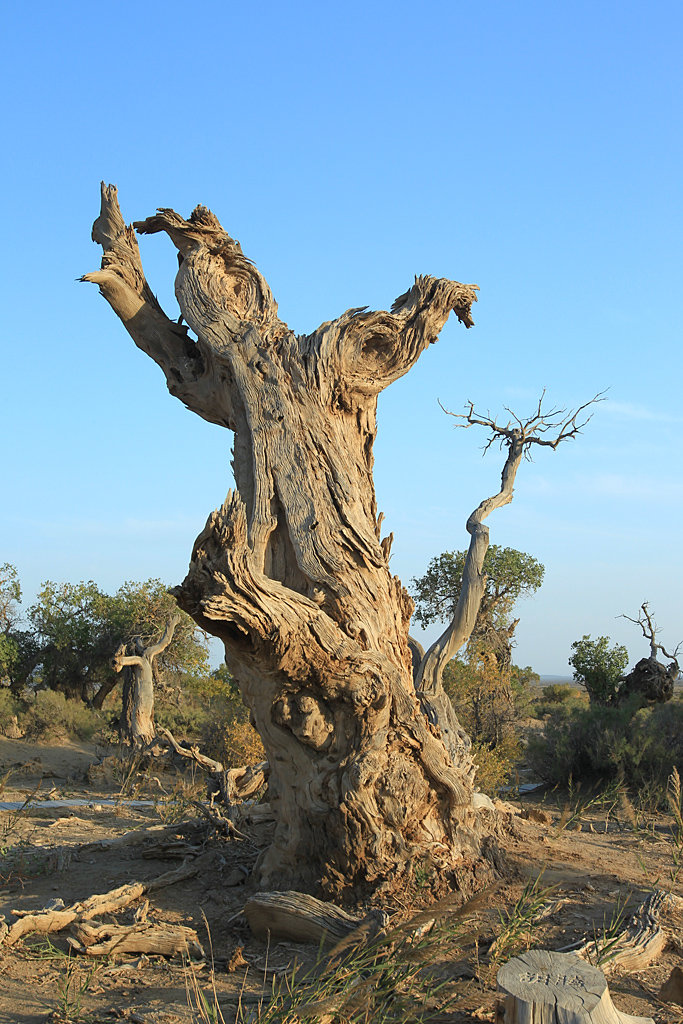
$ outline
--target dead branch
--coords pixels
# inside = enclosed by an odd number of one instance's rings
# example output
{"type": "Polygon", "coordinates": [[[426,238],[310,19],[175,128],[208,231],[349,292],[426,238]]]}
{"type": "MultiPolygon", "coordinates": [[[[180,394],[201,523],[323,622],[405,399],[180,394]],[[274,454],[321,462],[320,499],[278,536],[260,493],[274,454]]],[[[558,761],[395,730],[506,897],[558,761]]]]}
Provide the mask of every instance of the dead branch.
{"type": "Polygon", "coordinates": [[[190,864],[186,861],[179,867],[146,882],[133,882],[119,887],[107,893],[91,896],[64,909],[49,909],[20,916],[13,912],[19,918],[9,929],[2,941],[5,946],[12,946],[27,934],[33,933],[46,934],[62,930],[75,922],[86,922],[100,915],[114,913],[123,909],[144,895],[186,879],[199,873],[199,867],[196,863],[190,864]]]}
{"type": "Polygon", "coordinates": [[[598,964],[603,971],[611,970],[618,966],[629,971],[636,971],[649,965],[663,950],[668,937],[661,926],[660,919],[661,912],[667,901],[667,894],[661,890],[654,890],[629,919],[624,929],[609,950],[605,950],[605,944],[595,940],[588,941],[575,950],[576,954],[592,963],[598,964]]]}
{"type": "Polygon", "coordinates": [[[161,728],[160,733],[168,742],[176,754],[194,761],[202,770],[212,774],[223,773],[225,770],[223,764],[203,754],[201,754],[197,746],[185,747],[178,743],[169,730],[165,728],[161,728]]]}
{"type": "MultiPolygon", "coordinates": [[[[176,754],[194,761],[198,767],[209,774],[218,783],[218,791],[227,805],[238,803],[252,796],[267,783],[270,770],[269,763],[264,761],[252,766],[240,766],[226,770],[221,762],[212,759],[201,753],[197,746],[185,747],[179,744],[168,729],[162,728],[160,732],[176,754]]],[[[205,814],[205,809],[200,807],[201,813],[205,814]]]]}
{"type": "Polygon", "coordinates": [[[678,657],[683,642],[679,643],[671,654],[656,640],[659,629],[649,609],[649,604],[646,600],[642,605],[637,619],[624,614],[619,616],[640,627],[644,637],[650,643],[650,658],[656,662],[658,650],[666,658],[673,662],[677,671],[679,666],[678,657]]]}
{"type": "Polygon", "coordinates": [[[160,955],[170,957],[179,953],[185,956],[205,957],[205,953],[200,943],[195,929],[183,925],[144,922],[130,925],[109,924],[93,925],[78,923],[74,925],[74,936],[68,939],[69,945],[78,952],[90,956],[116,955],[126,953],[140,953],[160,955]]]}

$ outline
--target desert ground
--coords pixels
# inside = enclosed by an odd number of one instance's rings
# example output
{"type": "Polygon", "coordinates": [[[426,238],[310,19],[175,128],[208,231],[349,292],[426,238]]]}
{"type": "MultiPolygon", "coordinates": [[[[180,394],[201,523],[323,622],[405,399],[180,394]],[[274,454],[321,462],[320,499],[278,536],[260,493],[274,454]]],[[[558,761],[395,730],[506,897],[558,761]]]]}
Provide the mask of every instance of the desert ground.
{"type": "MultiPolygon", "coordinates": [[[[46,1021],[126,1021],[162,1024],[221,1019],[212,1009],[218,1002],[225,1022],[266,1019],[264,1008],[295,966],[325,974],[329,963],[317,945],[254,938],[242,911],[255,890],[249,873],[273,826],[259,810],[246,809],[237,834],[214,826],[191,801],[204,796],[204,779],[161,759],[140,772],[120,759],[117,751],[71,742],[37,746],[22,740],[0,739],[0,773],[4,779],[0,817],[0,911],[8,926],[59,899],[67,906],[132,882],[145,882],[183,866],[188,878],[158,889],[97,921],[124,924],[140,921],[193,928],[203,949],[170,956],[110,952],[99,956],[73,951],[68,928],[47,935],[27,934],[13,945],[0,944],[0,1021],[34,1024],[46,1021]]],[[[459,901],[440,903],[442,920],[424,940],[436,954],[420,970],[446,984],[430,999],[435,1021],[495,1021],[497,966],[515,953],[528,947],[556,950],[593,938],[604,951],[615,933],[655,888],[683,897],[683,877],[676,867],[680,852],[670,817],[634,815],[627,805],[538,790],[520,797],[510,793],[507,811],[498,815],[498,840],[507,864],[500,880],[459,917],[450,913],[459,901]]],[[[636,970],[604,967],[616,1009],[666,1023],[683,1021],[683,1006],[659,998],[661,986],[683,961],[683,911],[671,900],[661,912],[666,946],[652,961],[636,970]]],[[[414,921],[404,934],[413,936],[433,900],[429,873],[416,874],[414,890],[384,898],[380,908],[389,931],[414,921]]],[[[345,1020],[341,1013],[318,1017],[327,1021],[345,1020]]],[[[363,916],[370,908],[353,908],[363,916]]]]}

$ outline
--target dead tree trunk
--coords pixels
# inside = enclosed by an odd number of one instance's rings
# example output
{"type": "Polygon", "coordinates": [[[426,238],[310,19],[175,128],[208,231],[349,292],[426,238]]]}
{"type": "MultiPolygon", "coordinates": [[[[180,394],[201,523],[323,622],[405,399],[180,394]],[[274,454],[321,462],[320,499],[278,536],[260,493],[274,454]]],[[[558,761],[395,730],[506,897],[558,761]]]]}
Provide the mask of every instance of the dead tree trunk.
{"type": "Polygon", "coordinates": [[[118,649],[113,660],[113,667],[117,673],[126,667],[122,697],[122,712],[120,720],[120,734],[122,740],[135,746],[143,746],[153,740],[155,735],[154,716],[154,680],[153,667],[154,659],[169,646],[180,619],[175,616],[167,625],[163,636],[158,643],[145,647],[138,638],[133,643],[135,655],[125,655],[125,645],[118,649]]]}
{"type": "Polygon", "coordinates": [[[422,714],[413,687],[407,629],[414,604],[388,566],[390,540],[381,538],[372,475],[377,394],[407,371],[437,336],[452,310],[468,328],[476,287],[420,276],[388,313],[353,309],[309,335],[297,336],[281,321],[267,283],[208,209],[199,206],[187,221],[168,209],[134,226],[142,233],[167,232],[181,254],[175,290],[183,317],[198,339],[164,315],[145,280],[133,229],[124,227],[114,187],[102,186],[102,213],[93,226],[93,238],[103,246],[102,270],[90,274],[139,347],[162,366],[170,391],[198,415],[235,432],[233,467],[237,488],[210,518],[194,546],[189,574],[175,596],[200,627],[224,639],[227,661],[261,734],[271,767],[270,791],[277,822],[274,843],[259,865],[262,883],[276,889],[321,883],[328,893],[406,875],[417,857],[448,869],[478,856],[471,802],[473,767],[466,742],[453,761],[439,733],[422,714]]]}

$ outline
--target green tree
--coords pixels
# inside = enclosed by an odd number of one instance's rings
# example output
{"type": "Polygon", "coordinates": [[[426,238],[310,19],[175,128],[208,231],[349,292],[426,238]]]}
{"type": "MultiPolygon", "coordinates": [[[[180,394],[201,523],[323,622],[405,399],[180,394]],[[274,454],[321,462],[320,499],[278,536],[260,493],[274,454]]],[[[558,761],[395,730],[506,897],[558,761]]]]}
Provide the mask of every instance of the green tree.
{"type": "MultiPolygon", "coordinates": [[[[149,580],[143,583],[127,582],[113,595],[105,594],[93,581],[59,584],[47,581],[27,614],[39,649],[38,659],[42,669],[42,685],[100,707],[118,681],[112,666],[113,655],[120,646],[137,640],[149,644],[161,638],[170,615],[179,613],[175,600],[160,580],[149,580]]],[[[181,612],[181,621],[172,642],[158,659],[157,672],[190,672],[208,668],[206,640],[189,617],[181,612]]]]}
{"type": "Polygon", "coordinates": [[[20,648],[17,633],[17,624],[19,620],[19,611],[18,606],[21,600],[21,588],[17,569],[13,564],[6,562],[0,566],[0,683],[11,682],[20,657],[20,648]]]}
{"type": "Polygon", "coordinates": [[[624,646],[616,645],[609,647],[610,639],[604,635],[594,640],[588,635],[584,635],[582,639],[572,644],[572,654],[568,661],[574,670],[574,679],[585,687],[591,703],[606,705],[612,703],[616,700],[621,679],[628,664],[628,652],[624,646]]]}
{"type": "MultiPolygon", "coordinates": [[[[486,576],[486,586],[470,641],[470,648],[491,651],[500,667],[507,668],[511,662],[512,638],[519,619],[511,619],[512,609],[519,598],[533,593],[543,584],[544,566],[532,556],[518,550],[493,544],[489,546],[483,565],[486,576]]],[[[412,580],[414,597],[416,602],[415,619],[425,627],[436,621],[447,621],[452,618],[460,595],[467,551],[445,552],[432,559],[424,576],[412,580]]]]}

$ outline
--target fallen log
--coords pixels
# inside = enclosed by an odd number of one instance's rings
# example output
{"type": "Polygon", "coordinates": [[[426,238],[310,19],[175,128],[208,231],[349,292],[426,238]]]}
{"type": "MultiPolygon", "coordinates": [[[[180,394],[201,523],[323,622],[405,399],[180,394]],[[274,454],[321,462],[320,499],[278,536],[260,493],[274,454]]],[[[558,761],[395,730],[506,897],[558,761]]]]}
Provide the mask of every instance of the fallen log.
{"type": "Polygon", "coordinates": [[[639,970],[649,965],[663,950],[667,941],[667,936],[661,926],[660,919],[661,911],[667,903],[668,895],[660,890],[654,890],[628,920],[623,931],[612,940],[594,939],[584,943],[574,950],[576,954],[604,970],[611,970],[616,966],[629,971],[639,970]]]}
{"type": "Polygon", "coordinates": [[[104,894],[96,894],[63,909],[47,909],[33,913],[12,912],[18,919],[9,929],[0,942],[5,946],[12,946],[24,936],[31,933],[46,934],[62,930],[75,922],[82,923],[100,915],[114,913],[123,909],[144,895],[198,874],[200,866],[186,862],[179,867],[146,882],[133,882],[119,887],[104,894]]]}
{"type": "Polygon", "coordinates": [[[271,941],[290,941],[304,943],[323,943],[334,944],[359,927],[363,919],[352,915],[330,903],[321,901],[309,895],[294,891],[258,893],[247,901],[244,907],[244,913],[252,933],[258,938],[267,939],[269,935],[271,941]]]}
{"type": "Polygon", "coordinates": [[[184,955],[204,958],[205,954],[195,930],[187,926],[145,922],[128,925],[111,924],[91,925],[83,922],[75,924],[73,929],[74,935],[68,938],[69,945],[78,952],[90,956],[98,956],[128,953],[155,954],[170,957],[179,953],[184,955]]]}
{"type": "Polygon", "coordinates": [[[631,1016],[616,1009],[613,1005],[605,977],[600,970],[587,963],[575,954],[558,953],[541,950],[531,950],[512,959],[498,970],[497,981],[499,994],[496,1019],[501,1024],[596,1024],[654,1024],[651,1018],[631,1016]]]}

